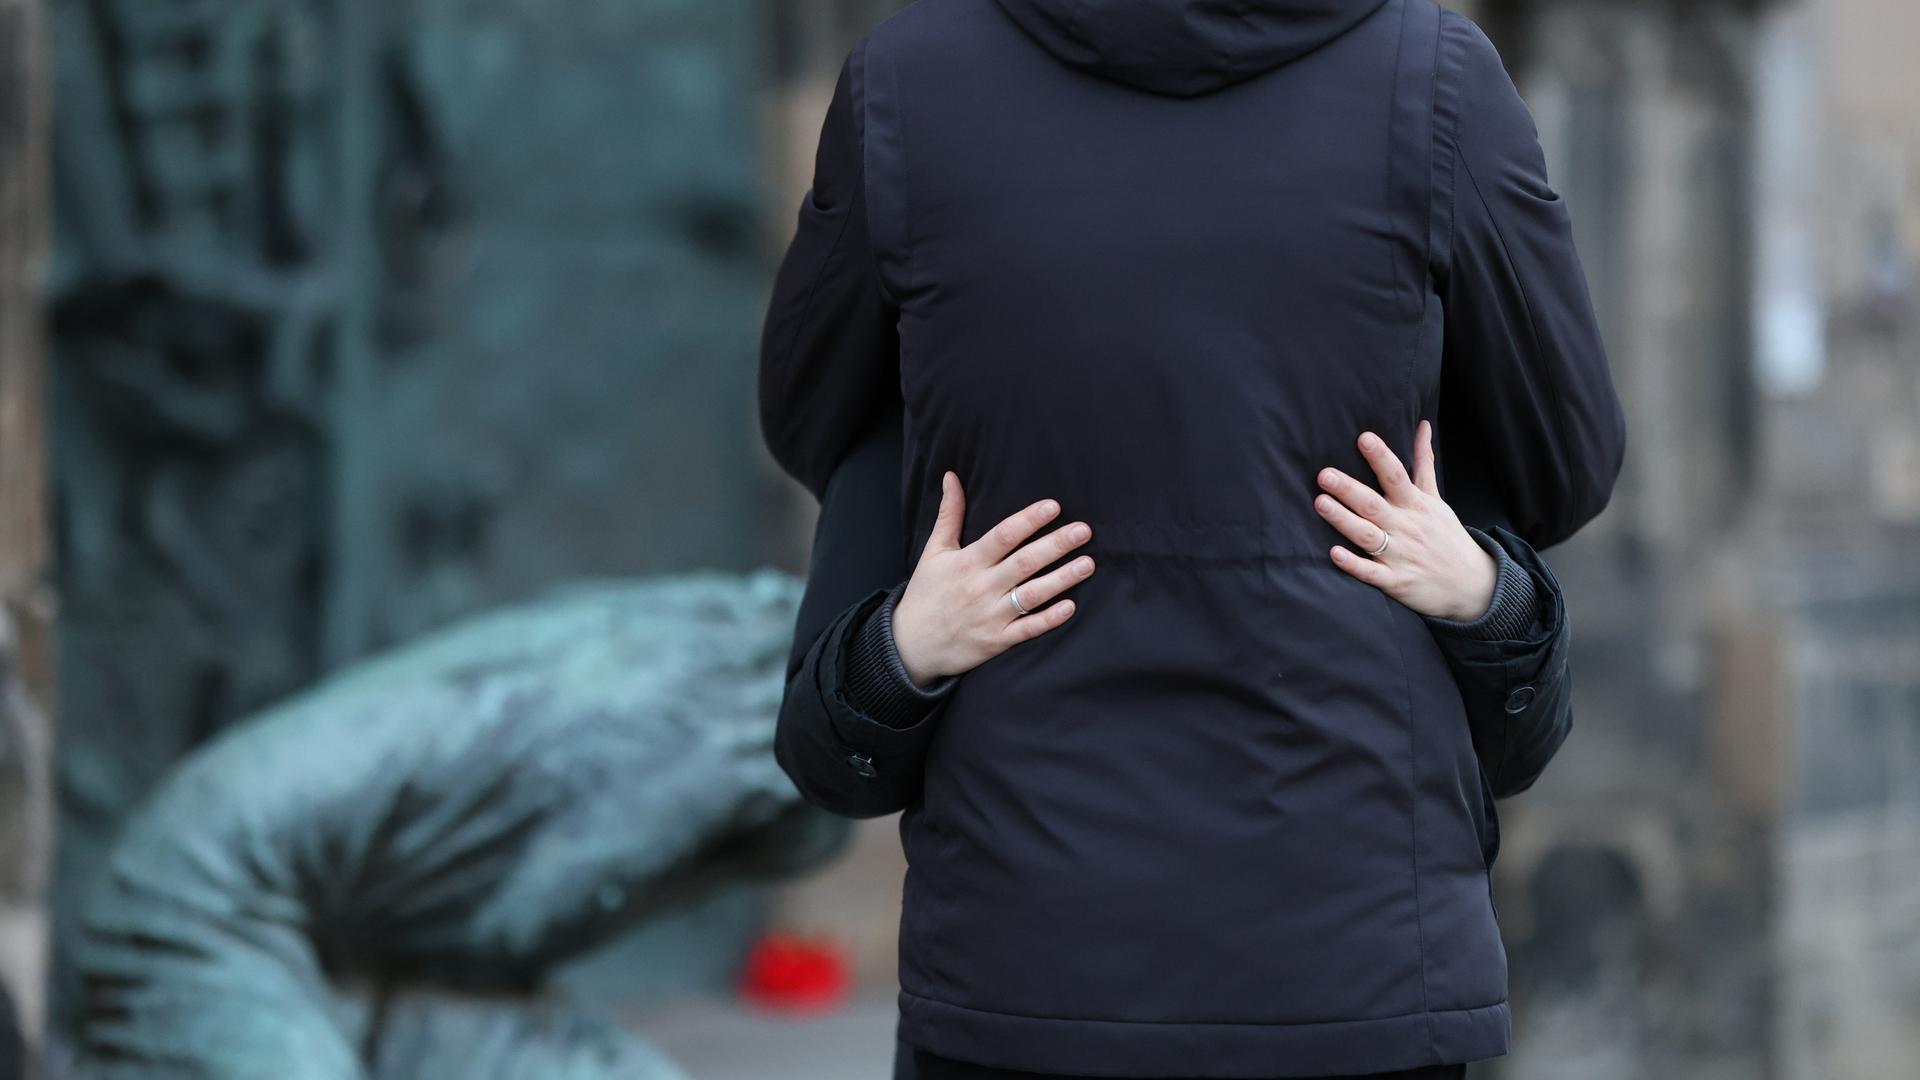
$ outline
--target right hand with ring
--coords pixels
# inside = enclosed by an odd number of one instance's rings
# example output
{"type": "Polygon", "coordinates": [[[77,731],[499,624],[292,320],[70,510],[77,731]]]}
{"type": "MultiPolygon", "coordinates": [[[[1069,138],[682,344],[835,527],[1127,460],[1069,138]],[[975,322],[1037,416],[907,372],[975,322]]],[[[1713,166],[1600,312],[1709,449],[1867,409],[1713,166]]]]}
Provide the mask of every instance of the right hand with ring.
{"type": "Polygon", "coordinates": [[[1074,613],[1074,600],[1047,603],[1093,574],[1093,559],[1085,554],[1039,578],[1032,576],[1090,539],[1092,529],[1084,522],[1073,522],[1028,543],[1028,538],[1061,512],[1057,501],[1045,498],[1004,519],[972,544],[960,546],[964,500],[958,476],[949,470],[942,477],[942,497],[936,521],[917,564],[892,614],[894,642],[911,680],[923,687],[944,676],[963,674],[1014,645],[1035,638],[1063,624],[1074,613]],[[1017,601],[1032,614],[1022,615],[1009,600],[1009,591],[1018,588],[1017,601]]]}

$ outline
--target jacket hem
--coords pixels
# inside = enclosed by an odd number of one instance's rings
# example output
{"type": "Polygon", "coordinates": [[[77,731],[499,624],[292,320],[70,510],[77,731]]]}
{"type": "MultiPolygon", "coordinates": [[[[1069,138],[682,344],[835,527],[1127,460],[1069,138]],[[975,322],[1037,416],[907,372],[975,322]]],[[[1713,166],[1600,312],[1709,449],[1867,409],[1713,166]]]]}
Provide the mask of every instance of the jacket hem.
{"type": "Polygon", "coordinates": [[[1386,1018],[1296,1023],[1225,1023],[1153,1022],[1036,1017],[975,1009],[927,998],[903,989],[899,995],[901,1041],[933,1054],[997,1068],[1069,1075],[1139,1078],[1176,1076],[1231,1080],[1257,1080],[1390,1071],[1473,1061],[1508,1054],[1511,1044],[1510,1009],[1506,999],[1482,1007],[1417,1012],[1386,1018]]]}

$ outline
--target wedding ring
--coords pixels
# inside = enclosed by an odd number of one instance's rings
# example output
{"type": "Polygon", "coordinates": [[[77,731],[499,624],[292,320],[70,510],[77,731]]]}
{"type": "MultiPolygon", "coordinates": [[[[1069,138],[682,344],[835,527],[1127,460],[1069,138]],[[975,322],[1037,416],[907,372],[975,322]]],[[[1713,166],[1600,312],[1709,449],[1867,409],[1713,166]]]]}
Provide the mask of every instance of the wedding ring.
{"type": "Polygon", "coordinates": [[[1023,616],[1032,614],[1032,611],[1026,608],[1021,602],[1017,594],[1018,585],[1016,586],[1007,593],[1008,600],[1017,611],[1023,616]]]}
{"type": "Polygon", "coordinates": [[[1381,544],[1377,549],[1367,552],[1371,556],[1377,556],[1386,550],[1390,541],[1390,535],[1383,530],[1383,538],[1381,544]]]}

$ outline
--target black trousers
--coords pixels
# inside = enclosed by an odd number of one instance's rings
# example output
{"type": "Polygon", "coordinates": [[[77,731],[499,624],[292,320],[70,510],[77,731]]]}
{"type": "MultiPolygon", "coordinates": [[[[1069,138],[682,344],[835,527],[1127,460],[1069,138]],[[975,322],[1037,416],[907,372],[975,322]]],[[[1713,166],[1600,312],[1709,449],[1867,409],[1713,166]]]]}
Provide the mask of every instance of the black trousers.
{"type": "MultiPolygon", "coordinates": [[[[896,1041],[896,1050],[893,1080],[1101,1080],[1103,1078],[1017,1071],[972,1064],[937,1056],[896,1041]]],[[[1466,1080],[1466,1064],[1426,1066],[1391,1072],[1305,1078],[1299,1080],[1466,1080]]],[[[1156,1078],[1156,1080],[1180,1080],[1180,1078],[1156,1078]]]]}

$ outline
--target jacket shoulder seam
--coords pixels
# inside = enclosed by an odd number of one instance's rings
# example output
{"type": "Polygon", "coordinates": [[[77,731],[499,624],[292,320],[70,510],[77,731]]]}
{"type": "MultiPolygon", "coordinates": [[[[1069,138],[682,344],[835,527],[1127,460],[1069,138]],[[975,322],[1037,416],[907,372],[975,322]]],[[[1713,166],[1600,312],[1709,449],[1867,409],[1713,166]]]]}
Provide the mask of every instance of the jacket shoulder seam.
{"type": "Polygon", "coordinates": [[[1460,37],[1473,25],[1465,17],[1441,7],[1435,43],[1432,127],[1433,194],[1435,207],[1444,206],[1444,212],[1434,220],[1429,255],[1431,271],[1444,278],[1452,263],[1458,207],[1458,177],[1460,162],[1460,124],[1464,113],[1462,80],[1465,44],[1460,37]]]}
{"type": "Polygon", "coordinates": [[[914,288],[913,239],[909,147],[901,112],[903,105],[897,65],[882,36],[908,12],[904,11],[886,21],[861,41],[860,110],[862,186],[870,194],[878,190],[882,197],[866,200],[866,225],[882,298],[891,306],[900,308],[900,297],[889,281],[886,271],[889,262],[895,263],[907,290],[914,288]],[[875,143],[884,143],[898,157],[893,170],[874,167],[883,148],[875,143]],[[867,136],[877,115],[883,121],[873,140],[867,136]]]}

